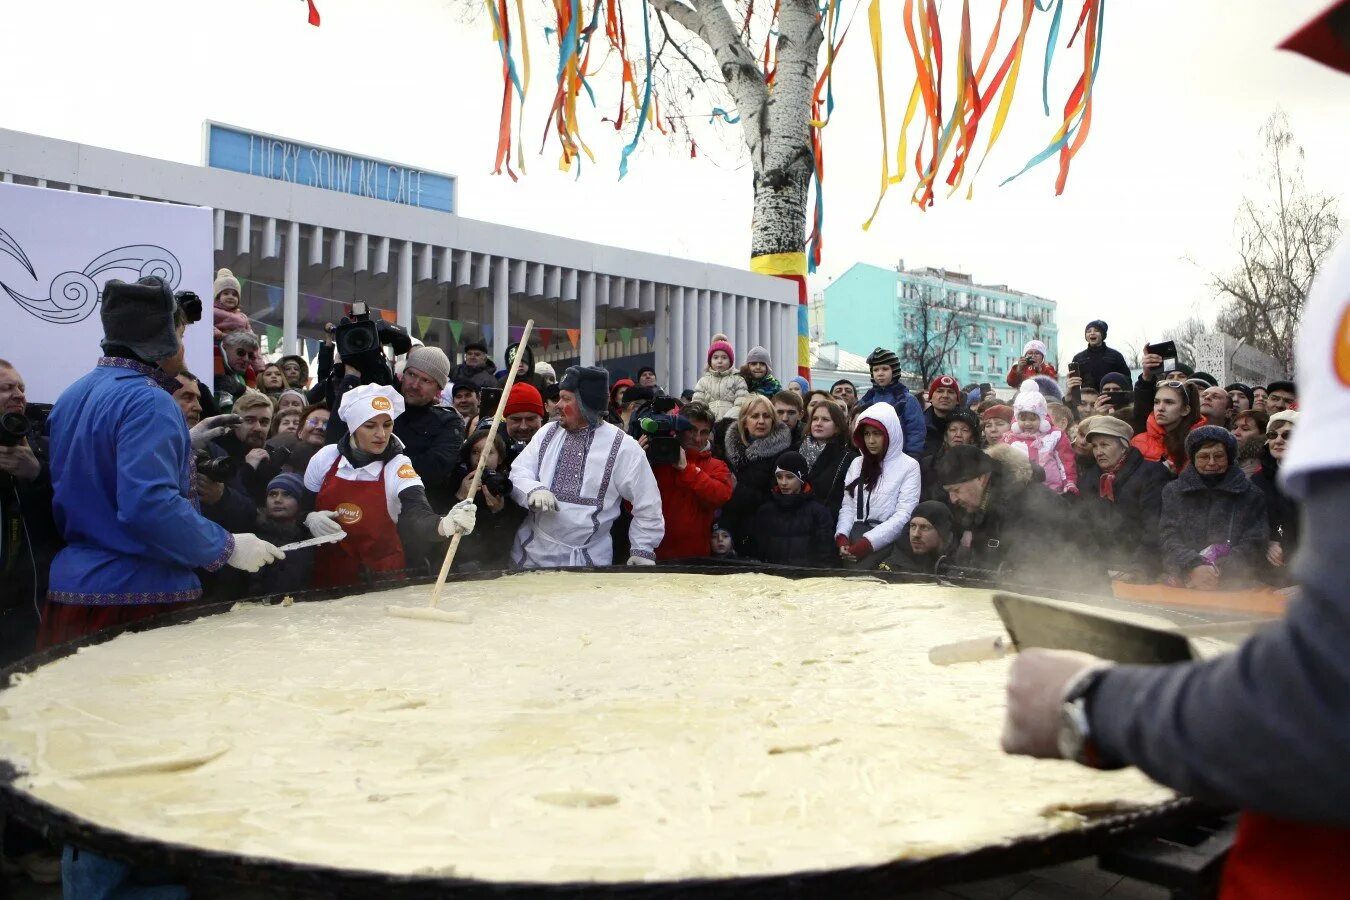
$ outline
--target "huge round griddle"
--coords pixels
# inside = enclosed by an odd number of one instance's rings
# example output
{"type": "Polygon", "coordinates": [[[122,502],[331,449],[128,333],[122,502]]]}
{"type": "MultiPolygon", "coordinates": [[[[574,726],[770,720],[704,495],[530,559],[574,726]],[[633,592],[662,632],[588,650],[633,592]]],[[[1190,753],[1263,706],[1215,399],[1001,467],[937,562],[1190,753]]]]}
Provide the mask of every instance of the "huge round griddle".
{"type": "MultiPolygon", "coordinates": [[[[76,845],[135,864],[170,871],[185,879],[205,878],[349,897],[412,898],[437,897],[526,897],[551,898],[603,894],[626,897],[823,896],[881,897],[940,885],[995,877],[1102,853],[1126,840],[1211,816],[1209,809],[1184,798],[1125,813],[1103,815],[1076,829],[987,845],[975,850],[916,859],[902,859],[876,865],[759,876],[643,882],[595,882],[551,883],[489,881],[439,876],[411,876],[301,864],[271,858],[251,857],[167,842],[100,826],[35,797],[15,783],[21,775],[9,761],[0,760],[0,808],[60,842],[76,845]]],[[[7,685],[11,674],[30,671],[121,634],[169,627],[229,611],[236,601],[206,604],[131,624],[33,654],[0,673],[0,682],[7,685]]],[[[350,588],[286,594],[298,602],[320,602],[393,585],[388,577],[350,588]]],[[[837,577],[880,579],[889,583],[933,584],[929,577],[885,572],[860,572],[837,577]]],[[[822,570],[757,566],[752,570],[789,578],[821,578],[822,570]]],[[[661,573],[725,574],[732,566],[661,566],[661,573]]],[[[640,579],[654,570],[615,567],[568,570],[615,573],[640,579]]],[[[508,576],[503,571],[452,576],[451,581],[476,581],[508,576]]],[[[946,578],[942,583],[988,590],[990,583],[946,578]]],[[[283,594],[251,598],[250,602],[281,603],[283,594]]],[[[432,583],[433,578],[398,580],[399,586],[432,583]]],[[[1073,600],[1071,593],[1041,590],[1042,595],[1073,600]]]]}

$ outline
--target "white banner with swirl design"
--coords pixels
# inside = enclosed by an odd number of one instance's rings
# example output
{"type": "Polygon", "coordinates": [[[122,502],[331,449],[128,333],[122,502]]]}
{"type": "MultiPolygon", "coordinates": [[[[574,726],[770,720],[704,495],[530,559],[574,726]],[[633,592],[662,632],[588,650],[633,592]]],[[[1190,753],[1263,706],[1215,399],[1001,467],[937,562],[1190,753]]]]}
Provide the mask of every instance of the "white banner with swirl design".
{"type": "Polygon", "coordinates": [[[177,290],[192,290],[203,298],[203,320],[187,329],[187,366],[209,386],[212,378],[211,288],[214,270],[211,209],[0,183],[0,358],[12,362],[24,378],[29,402],[54,402],[61,391],[91,369],[100,354],[101,324],[98,313],[102,287],[113,277],[128,282],[150,274],[163,276],[177,290]]]}

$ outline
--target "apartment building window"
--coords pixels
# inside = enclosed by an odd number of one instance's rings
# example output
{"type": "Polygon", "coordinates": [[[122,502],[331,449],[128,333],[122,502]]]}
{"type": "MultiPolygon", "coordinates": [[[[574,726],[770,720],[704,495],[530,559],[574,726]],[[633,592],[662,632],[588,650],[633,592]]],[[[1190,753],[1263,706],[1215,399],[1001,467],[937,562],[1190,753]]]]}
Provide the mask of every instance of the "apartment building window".
{"type": "Polygon", "coordinates": [[[988,340],[992,343],[997,343],[998,340],[996,327],[991,326],[987,328],[988,332],[988,340]]]}
{"type": "Polygon", "coordinates": [[[997,359],[996,354],[991,353],[989,356],[989,371],[995,371],[999,368],[997,359]]]}
{"type": "Polygon", "coordinates": [[[978,354],[972,351],[970,354],[970,367],[972,371],[977,371],[979,368],[979,361],[978,354]]]}

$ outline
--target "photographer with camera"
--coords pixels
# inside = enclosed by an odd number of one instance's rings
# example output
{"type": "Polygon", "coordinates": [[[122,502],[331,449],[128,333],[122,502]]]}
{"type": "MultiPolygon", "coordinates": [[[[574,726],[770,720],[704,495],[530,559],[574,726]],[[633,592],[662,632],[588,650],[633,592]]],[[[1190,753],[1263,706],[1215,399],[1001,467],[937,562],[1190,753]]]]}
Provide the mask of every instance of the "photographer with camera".
{"type": "Polygon", "coordinates": [[[678,410],[678,414],[662,413],[639,420],[647,433],[639,442],[648,455],[660,494],[666,533],[656,550],[657,560],[705,557],[711,554],[711,527],[719,508],[730,499],[735,484],[725,462],[712,456],[711,443],[716,417],[707,404],[691,403],[678,410]]]}
{"type": "Polygon", "coordinates": [[[41,434],[42,410],[28,407],[22,375],[8,362],[0,358],[0,530],[0,618],[0,666],[6,666],[33,651],[38,631],[40,607],[46,594],[48,571],[60,541],[52,515],[52,492],[46,440],[41,434]]]}
{"type": "Polygon", "coordinates": [[[510,549],[515,534],[527,512],[511,498],[511,483],[506,462],[506,444],[500,432],[495,436],[491,445],[487,443],[488,429],[479,429],[469,436],[462,447],[457,474],[459,483],[455,498],[460,501],[467,500],[472,478],[482,453],[488,453],[488,458],[477,495],[472,498],[477,509],[476,528],[462,540],[455,562],[456,573],[510,569],[510,549]]]}
{"type": "Polygon", "coordinates": [[[236,420],[230,430],[211,441],[204,449],[213,459],[228,458],[233,464],[233,477],[225,481],[230,487],[240,492],[255,507],[265,502],[268,484],[290,460],[291,454],[287,448],[275,445],[268,447],[267,442],[274,413],[271,401],[262,393],[249,389],[235,401],[233,414],[236,420]]]}
{"type": "Polygon", "coordinates": [[[394,375],[385,348],[389,348],[395,356],[407,354],[412,348],[412,340],[401,327],[378,318],[373,319],[365,302],[357,301],[352,304],[351,315],[342,318],[336,326],[329,324],[324,329],[332,338],[320,347],[317,384],[308,395],[312,403],[324,402],[329,410],[339,409],[343,395],[352,388],[366,384],[389,385],[394,384],[394,375]]]}
{"type": "MultiPolygon", "coordinates": [[[[1048,350],[1045,344],[1039,340],[1032,340],[1027,342],[1023,349],[1021,358],[1015,361],[1006,378],[1007,386],[1018,389],[1024,380],[1040,375],[1044,375],[1054,379],[1058,378],[1056,367],[1047,361],[1048,350]]],[[[1094,382],[1092,389],[1097,388],[1094,382]]]]}

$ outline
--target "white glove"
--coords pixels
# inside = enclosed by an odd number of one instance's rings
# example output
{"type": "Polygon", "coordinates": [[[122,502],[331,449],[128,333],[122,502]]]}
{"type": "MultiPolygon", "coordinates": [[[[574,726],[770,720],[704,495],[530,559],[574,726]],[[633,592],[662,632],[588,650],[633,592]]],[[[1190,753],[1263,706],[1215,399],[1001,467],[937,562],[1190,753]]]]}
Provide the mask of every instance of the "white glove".
{"type": "Polygon", "coordinates": [[[315,511],[308,514],[304,521],[305,528],[315,537],[322,537],[341,533],[345,534],[344,530],[337,521],[339,514],[335,509],[326,511],[315,511]]]}
{"type": "Polygon", "coordinates": [[[550,491],[544,488],[539,488],[529,494],[527,498],[527,502],[530,509],[541,512],[548,512],[557,511],[559,507],[556,496],[550,491]]]}
{"type": "Polygon", "coordinates": [[[455,505],[446,516],[442,518],[438,526],[438,532],[442,537],[450,538],[457,532],[463,534],[473,533],[476,521],[476,503],[471,500],[465,500],[455,505]]]}
{"type": "Polygon", "coordinates": [[[256,572],[266,564],[284,559],[285,553],[272,544],[250,533],[233,534],[236,547],[226,563],[232,567],[251,573],[256,572]]]}
{"type": "Polygon", "coordinates": [[[635,555],[631,555],[627,561],[627,566],[655,566],[656,562],[652,559],[635,555]]]}
{"type": "Polygon", "coordinates": [[[189,430],[191,445],[194,450],[204,449],[209,443],[231,431],[233,427],[242,423],[242,417],[231,414],[225,414],[204,419],[189,430]]]}

